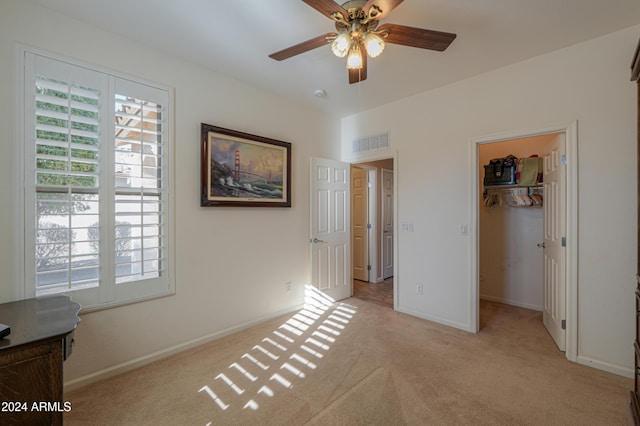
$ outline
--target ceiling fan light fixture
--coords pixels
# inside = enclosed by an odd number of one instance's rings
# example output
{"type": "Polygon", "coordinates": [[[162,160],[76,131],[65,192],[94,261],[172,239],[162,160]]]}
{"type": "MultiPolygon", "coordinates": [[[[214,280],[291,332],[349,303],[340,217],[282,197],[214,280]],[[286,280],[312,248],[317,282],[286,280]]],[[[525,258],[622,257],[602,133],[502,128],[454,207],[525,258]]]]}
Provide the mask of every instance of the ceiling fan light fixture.
{"type": "Polygon", "coordinates": [[[346,56],[349,50],[349,47],[351,43],[351,39],[348,33],[340,33],[331,44],[332,51],[336,56],[341,58],[346,56]]]}
{"type": "Polygon", "coordinates": [[[349,51],[347,59],[347,69],[361,69],[363,66],[363,62],[362,51],[360,48],[358,43],[354,43],[349,51]]]}
{"type": "Polygon", "coordinates": [[[364,43],[366,48],[367,53],[369,57],[374,58],[380,55],[383,51],[385,47],[385,42],[381,37],[374,33],[367,33],[364,39],[364,43]]]}
{"type": "Polygon", "coordinates": [[[272,59],[280,61],[329,44],[333,53],[340,58],[347,57],[349,84],[358,83],[367,79],[367,65],[368,57],[374,58],[381,55],[387,43],[443,52],[456,39],[456,34],[418,28],[402,25],[386,23],[379,25],[381,21],[404,0],[346,0],[342,5],[338,5],[338,0],[302,0],[309,6],[334,21],[335,30],[294,45],[269,55],[272,59]]]}

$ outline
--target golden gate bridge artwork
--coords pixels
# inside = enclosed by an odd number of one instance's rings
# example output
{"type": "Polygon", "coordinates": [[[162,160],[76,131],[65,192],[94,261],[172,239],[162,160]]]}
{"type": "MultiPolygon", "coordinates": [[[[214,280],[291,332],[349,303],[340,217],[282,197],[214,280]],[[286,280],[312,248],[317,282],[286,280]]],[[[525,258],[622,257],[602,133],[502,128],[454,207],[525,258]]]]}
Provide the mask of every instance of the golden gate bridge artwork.
{"type": "Polygon", "coordinates": [[[291,143],[201,123],[201,206],[246,206],[291,207],[291,143]]]}
{"type": "MultiPolygon", "coordinates": [[[[263,183],[269,183],[269,184],[273,183],[272,178],[272,172],[270,169],[268,172],[268,177],[246,171],[241,170],[240,161],[240,150],[235,150],[235,163],[234,176],[237,182],[241,182],[241,176],[245,176],[249,178],[253,178],[255,182],[256,181],[263,181],[263,183]]],[[[247,179],[245,177],[245,182],[247,179]]]]}
{"type": "Polygon", "coordinates": [[[259,171],[254,170],[242,165],[241,158],[241,149],[235,149],[234,162],[232,167],[226,163],[218,162],[215,158],[211,158],[211,166],[210,195],[214,197],[223,197],[246,198],[253,199],[257,198],[270,199],[281,199],[283,195],[283,177],[275,171],[268,168],[264,168],[259,171]]]}

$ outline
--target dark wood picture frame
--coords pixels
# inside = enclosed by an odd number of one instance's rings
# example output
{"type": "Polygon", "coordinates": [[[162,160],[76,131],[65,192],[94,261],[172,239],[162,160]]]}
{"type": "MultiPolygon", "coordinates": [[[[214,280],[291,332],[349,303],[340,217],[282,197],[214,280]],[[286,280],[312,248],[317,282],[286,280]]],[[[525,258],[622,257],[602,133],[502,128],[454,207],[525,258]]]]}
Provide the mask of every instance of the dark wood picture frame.
{"type": "Polygon", "coordinates": [[[225,206],[270,207],[291,207],[291,143],[281,141],[207,124],[201,122],[201,207],[225,206]]]}

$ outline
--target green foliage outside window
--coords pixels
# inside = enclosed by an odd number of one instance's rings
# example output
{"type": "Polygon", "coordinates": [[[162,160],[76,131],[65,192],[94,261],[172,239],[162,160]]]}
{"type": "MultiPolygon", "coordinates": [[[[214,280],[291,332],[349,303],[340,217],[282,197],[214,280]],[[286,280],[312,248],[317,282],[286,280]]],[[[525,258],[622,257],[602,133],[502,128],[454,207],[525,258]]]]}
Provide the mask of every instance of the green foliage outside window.
{"type": "MultiPolygon", "coordinates": [[[[41,156],[56,157],[61,159],[45,158],[38,158],[36,166],[39,171],[37,181],[37,185],[57,186],[98,187],[97,177],[93,176],[71,175],[63,174],[67,172],[94,174],[98,172],[98,152],[94,150],[69,147],[69,143],[94,147],[98,146],[98,127],[99,113],[90,109],[97,109],[99,100],[75,94],[61,91],[37,85],[36,92],[43,97],[54,98],[49,102],[42,100],[36,101],[36,109],[40,111],[51,111],[49,115],[43,112],[36,117],[37,126],[50,128],[41,128],[36,131],[36,137],[39,142],[36,147],[36,153],[41,156]],[[46,173],[47,169],[60,173],[46,173]],[[86,104],[86,110],[79,107],[86,104]],[[82,162],[83,158],[92,162],[82,162]],[[51,140],[51,144],[46,143],[51,140]]],[[[48,79],[49,82],[66,84],[66,83],[48,79]]]]}

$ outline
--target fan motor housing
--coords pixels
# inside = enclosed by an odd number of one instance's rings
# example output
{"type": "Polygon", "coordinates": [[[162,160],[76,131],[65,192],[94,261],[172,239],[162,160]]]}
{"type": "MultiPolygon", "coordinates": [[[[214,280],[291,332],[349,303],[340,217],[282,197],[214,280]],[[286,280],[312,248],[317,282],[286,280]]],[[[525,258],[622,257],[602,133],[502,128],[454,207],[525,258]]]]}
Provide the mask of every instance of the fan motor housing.
{"type": "Polygon", "coordinates": [[[348,15],[346,17],[348,22],[359,21],[364,21],[367,17],[367,13],[362,7],[367,3],[366,0],[352,0],[342,4],[342,8],[347,11],[348,15]]]}
{"type": "Polygon", "coordinates": [[[371,7],[372,17],[362,7],[368,2],[365,0],[351,0],[342,4],[341,7],[347,12],[347,16],[343,18],[342,14],[336,13],[332,16],[335,21],[336,30],[340,33],[346,32],[350,32],[354,35],[368,31],[373,31],[377,27],[378,22],[375,18],[380,9],[375,6],[371,7]]]}
{"type": "Polygon", "coordinates": [[[365,0],[351,0],[342,4],[341,7],[346,10],[351,14],[351,10],[362,10],[363,6],[365,5],[367,1],[365,0]]]}

